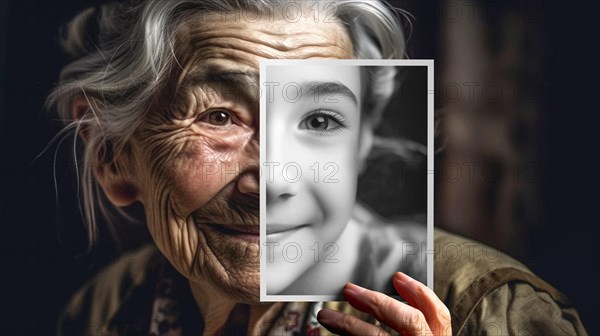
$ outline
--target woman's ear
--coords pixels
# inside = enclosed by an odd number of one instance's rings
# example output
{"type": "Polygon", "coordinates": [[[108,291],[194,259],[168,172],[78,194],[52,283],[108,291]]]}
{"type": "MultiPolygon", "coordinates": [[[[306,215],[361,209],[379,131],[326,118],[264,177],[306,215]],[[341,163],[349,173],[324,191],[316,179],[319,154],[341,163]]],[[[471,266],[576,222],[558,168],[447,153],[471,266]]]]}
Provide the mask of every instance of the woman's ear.
{"type": "Polygon", "coordinates": [[[139,199],[139,190],[137,181],[134,177],[133,172],[136,171],[130,162],[129,157],[129,153],[121,153],[118,158],[113,158],[112,145],[108,141],[102,145],[102,150],[98,151],[97,159],[94,165],[94,172],[96,179],[107,197],[112,204],[118,207],[125,207],[130,205],[139,199]]]}
{"type": "MultiPolygon", "coordinates": [[[[129,206],[140,198],[137,183],[133,177],[133,173],[135,170],[131,165],[128,151],[122,151],[118,157],[114,157],[113,147],[111,142],[100,137],[95,141],[90,140],[95,138],[93,132],[98,132],[100,128],[92,126],[95,124],[83,123],[79,129],[79,135],[85,143],[86,147],[86,151],[90,150],[94,151],[94,159],[92,173],[107,197],[115,206],[122,207],[129,206]]],[[[86,96],[79,95],[73,98],[71,105],[71,114],[74,119],[80,121],[84,119],[91,110],[90,102],[86,96]]]]}
{"type": "Polygon", "coordinates": [[[139,191],[136,185],[132,182],[113,178],[104,173],[96,173],[96,178],[106,196],[112,204],[118,207],[126,207],[136,202],[139,198],[139,191]]]}

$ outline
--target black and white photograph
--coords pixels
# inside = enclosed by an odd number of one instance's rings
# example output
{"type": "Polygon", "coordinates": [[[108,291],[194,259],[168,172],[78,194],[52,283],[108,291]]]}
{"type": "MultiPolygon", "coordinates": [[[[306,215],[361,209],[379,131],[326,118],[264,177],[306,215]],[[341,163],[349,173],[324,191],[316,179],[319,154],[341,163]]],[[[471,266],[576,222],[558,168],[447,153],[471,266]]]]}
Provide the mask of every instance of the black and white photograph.
{"type": "Polygon", "coordinates": [[[261,122],[262,137],[261,178],[265,188],[261,212],[262,247],[261,300],[301,300],[310,301],[343,300],[342,289],[349,282],[390,295],[398,295],[389,279],[396,272],[401,271],[426,285],[433,270],[427,267],[428,232],[433,231],[432,210],[432,183],[428,179],[427,168],[433,161],[428,135],[433,135],[433,85],[428,79],[433,77],[433,62],[425,60],[382,61],[298,60],[268,60],[262,62],[261,74],[263,118],[261,122]]]}
{"type": "Polygon", "coordinates": [[[594,230],[600,180],[594,172],[599,136],[600,48],[595,48],[600,0],[511,0],[0,0],[0,264],[3,308],[0,335],[250,335],[254,336],[385,335],[600,335],[597,314],[600,297],[599,246],[594,230]]]}

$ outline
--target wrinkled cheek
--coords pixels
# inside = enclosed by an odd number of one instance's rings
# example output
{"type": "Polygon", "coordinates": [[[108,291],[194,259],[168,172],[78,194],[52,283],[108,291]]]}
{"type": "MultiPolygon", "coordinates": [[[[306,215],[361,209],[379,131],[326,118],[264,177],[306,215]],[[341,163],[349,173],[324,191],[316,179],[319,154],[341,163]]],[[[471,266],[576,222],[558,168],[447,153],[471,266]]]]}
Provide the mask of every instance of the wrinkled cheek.
{"type": "Polygon", "coordinates": [[[207,203],[219,193],[225,186],[233,181],[239,173],[241,168],[239,161],[239,152],[233,145],[227,146],[221,144],[220,146],[196,144],[193,148],[177,156],[171,165],[164,170],[164,176],[167,188],[171,189],[171,200],[179,215],[185,218],[207,203]]]}
{"type": "Polygon", "coordinates": [[[179,148],[172,146],[170,151],[163,151],[171,154],[169,157],[155,158],[155,170],[150,174],[148,199],[145,203],[149,228],[158,246],[176,268],[185,275],[189,277],[204,269],[208,265],[215,263],[215,247],[207,245],[207,237],[199,231],[191,215],[211,201],[230,183],[237,177],[241,146],[239,141],[216,140],[196,135],[179,148]]]}
{"type": "Polygon", "coordinates": [[[194,211],[211,200],[221,187],[222,183],[207,173],[210,172],[210,164],[197,161],[195,162],[187,162],[179,163],[172,169],[165,171],[167,179],[166,187],[171,189],[171,202],[175,209],[181,217],[187,217],[194,211]]]}

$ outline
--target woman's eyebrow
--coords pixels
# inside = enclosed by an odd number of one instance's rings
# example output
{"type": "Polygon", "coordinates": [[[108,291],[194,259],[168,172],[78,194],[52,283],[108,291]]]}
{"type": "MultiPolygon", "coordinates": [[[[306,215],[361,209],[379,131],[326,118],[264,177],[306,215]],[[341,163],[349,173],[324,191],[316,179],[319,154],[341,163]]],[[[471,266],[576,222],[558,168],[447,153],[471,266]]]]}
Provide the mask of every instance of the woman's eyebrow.
{"type": "Polygon", "coordinates": [[[356,105],[358,105],[358,98],[347,86],[340,82],[331,82],[311,81],[300,83],[302,96],[308,94],[314,97],[315,102],[318,102],[322,100],[327,103],[338,103],[340,98],[343,99],[349,100],[356,105]]]}
{"type": "Polygon", "coordinates": [[[259,77],[258,73],[254,72],[224,71],[212,71],[201,71],[188,74],[180,87],[181,89],[185,90],[189,88],[204,85],[209,85],[219,94],[229,96],[226,98],[235,99],[241,98],[255,100],[259,97],[259,77]],[[234,95],[237,97],[228,97],[234,95]]]}

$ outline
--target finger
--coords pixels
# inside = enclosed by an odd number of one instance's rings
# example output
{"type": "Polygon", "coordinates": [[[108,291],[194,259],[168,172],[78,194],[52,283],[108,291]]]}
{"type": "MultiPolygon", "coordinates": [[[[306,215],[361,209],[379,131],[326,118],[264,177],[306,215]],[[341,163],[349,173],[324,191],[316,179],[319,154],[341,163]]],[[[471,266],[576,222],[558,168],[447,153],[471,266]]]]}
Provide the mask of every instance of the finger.
{"type": "Polygon", "coordinates": [[[350,304],[357,309],[372,315],[379,321],[385,324],[395,330],[406,335],[415,335],[430,334],[431,332],[424,316],[419,310],[381,293],[369,290],[348,282],[344,288],[344,295],[350,304]]]}
{"type": "Polygon", "coordinates": [[[451,320],[450,313],[445,305],[432,290],[420,282],[415,280],[403,273],[397,272],[392,279],[393,284],[399,295],[405,299],[409,304],[422,312],[426,319],[428,325],[436,335],[444,335],[451,334],[451,320]]]}
{"type": "Polygon", "coordinates": [[[317,319],[319,323],[331,332],[336,334],[345,335],[390,335],[388,333],[379,327],[364,321],[354,316],[342,313],[326,308],[319,311],[317,315],[317,319]]]}

